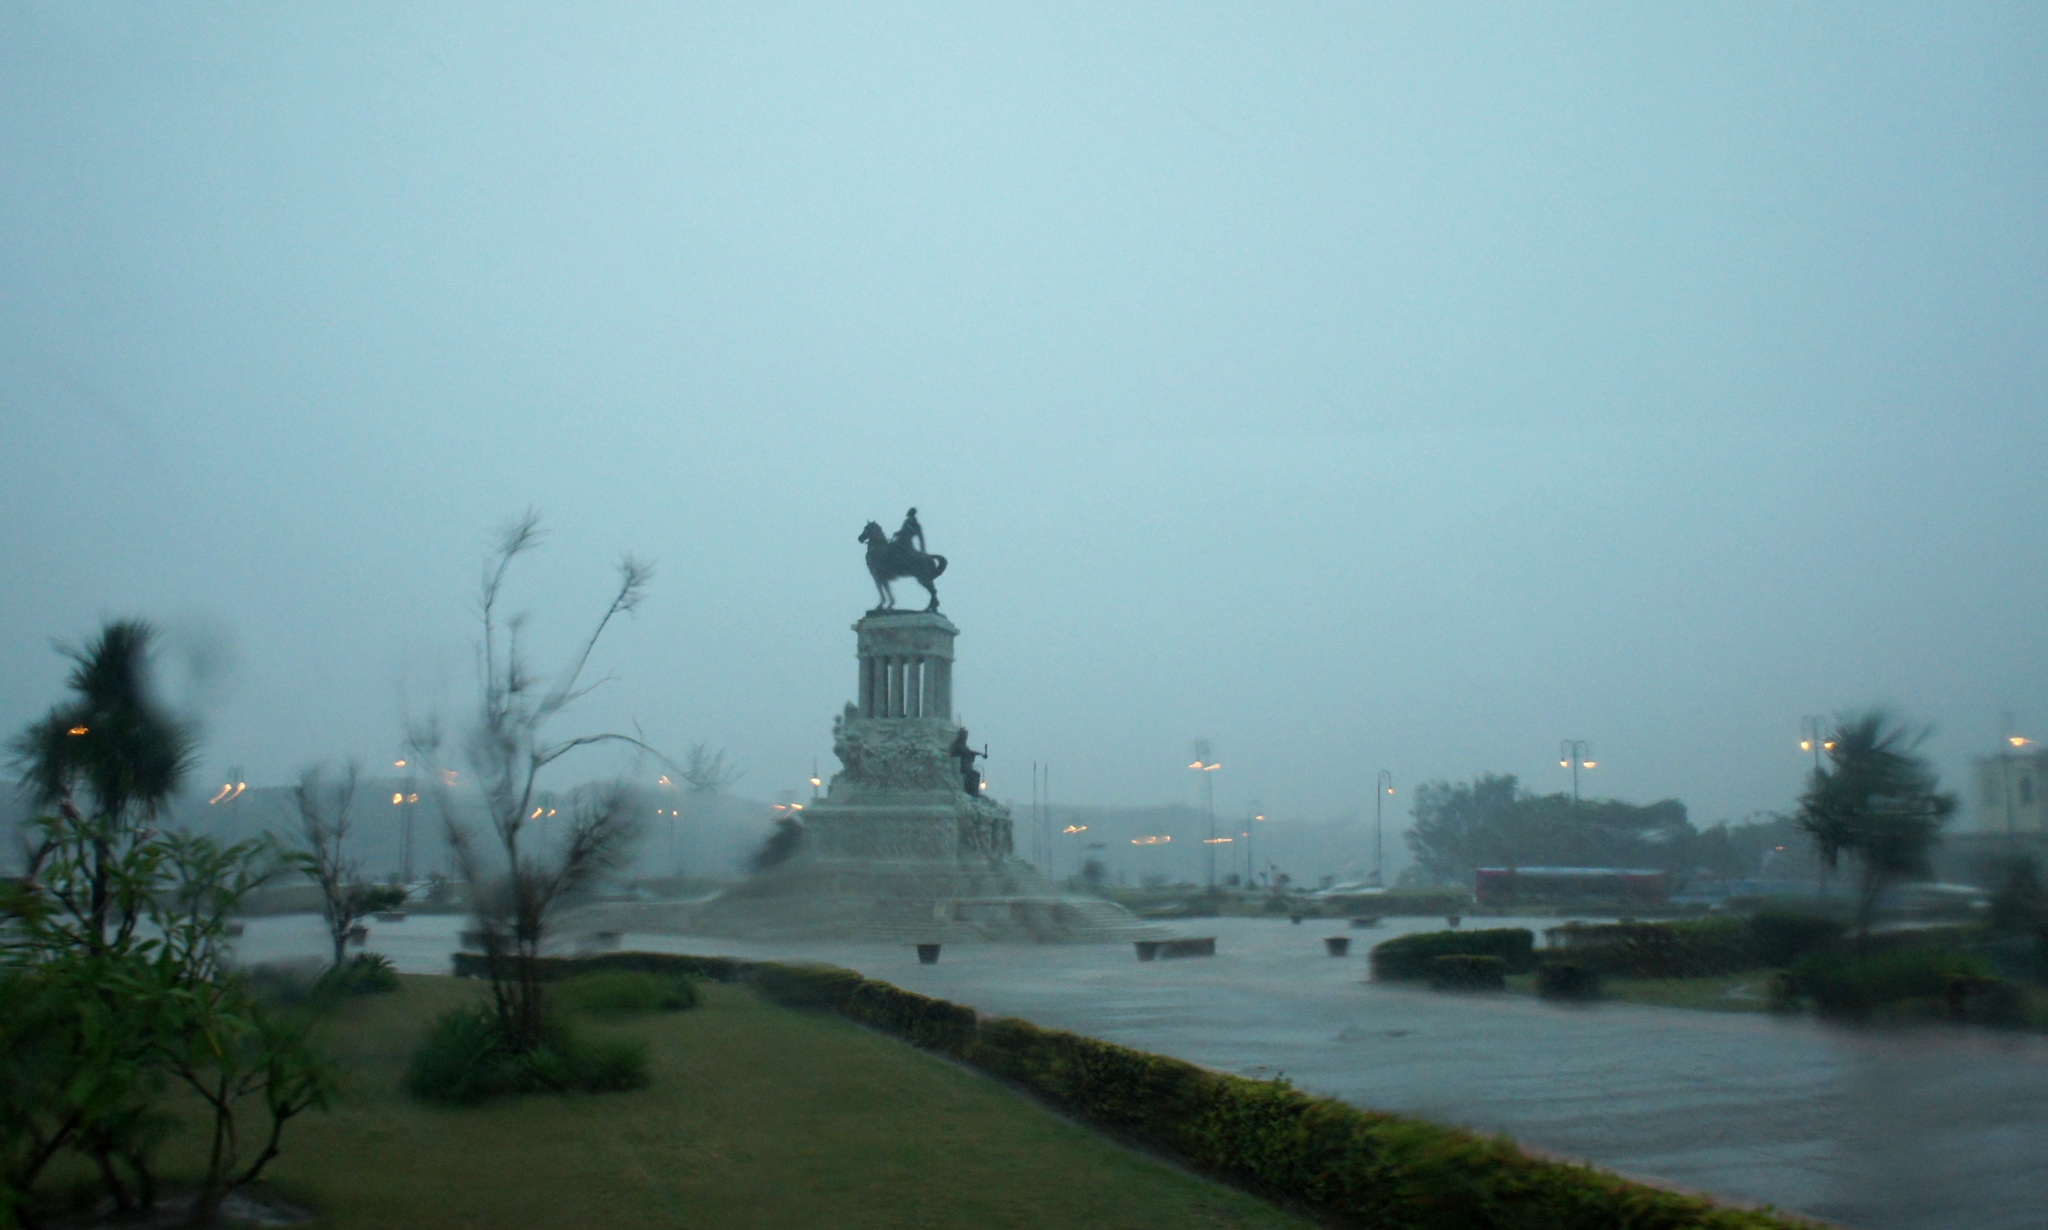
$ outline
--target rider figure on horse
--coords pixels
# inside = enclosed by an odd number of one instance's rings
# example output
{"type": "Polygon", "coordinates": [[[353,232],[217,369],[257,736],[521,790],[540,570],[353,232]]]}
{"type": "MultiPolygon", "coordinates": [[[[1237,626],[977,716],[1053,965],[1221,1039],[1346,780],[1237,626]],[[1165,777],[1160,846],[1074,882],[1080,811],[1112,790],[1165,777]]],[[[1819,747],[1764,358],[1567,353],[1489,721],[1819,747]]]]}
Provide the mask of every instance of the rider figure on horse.
{"type": "Polygon", "coordinates": [[[899,547],[913,550],[920,555],[928,554],[922,528],[917,517],[917,510],[913,507],[908,510],[902,525],[893,537],[893,543],[899,547]]]}

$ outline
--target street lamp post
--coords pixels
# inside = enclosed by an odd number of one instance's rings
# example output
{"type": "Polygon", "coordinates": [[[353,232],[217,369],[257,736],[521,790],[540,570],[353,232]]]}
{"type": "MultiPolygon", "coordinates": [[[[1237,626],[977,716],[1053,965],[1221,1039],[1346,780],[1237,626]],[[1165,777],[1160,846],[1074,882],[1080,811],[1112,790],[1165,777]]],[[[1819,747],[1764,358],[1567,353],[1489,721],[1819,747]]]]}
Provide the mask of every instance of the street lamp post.
{"type": "MultiPolygon", "coordinates": [[[[2007,746],[2000,752],[2002,787],[2007,822],[2008,846],[2017,847],[2017,831],[2011,766],[2014,752],[2030,745],[2033,741],[2022,736],[2008,733],[2006,740],[2007,746]]],[[[2009,732],[2012,725],[2009,714],[2006,723],[2009,732]]]]}
{"type": "Polygon", "coordinates": [[[1375,788],[1375,867],[1373,882],[1375,886],[1384,887],[1383,836],[1382,807],[1384,799],[1395,793],[1390,770],[1383,769],[1378,772],[1375,788]]]}
{"type": "Polygon", "coordinates": [[[1205,852],[1207,887],[1211,890],[1215,889],[1215,831],[1216,823],[1213,792],[1213,772],[1220,768],[1220,764],[1210,761],[1211,747],[1208,739],[1198,739],[1195,743],[1194,753],[1195,757],[1189,768],[1202,773],[1204,808],[1207,825],[1207,837],[1205,841],[1205,852]]]}
{"type": "Polygon", "coordinates": [[[1574,809],[1575,815],[1580,807],[1580,793],[1579,770],[1597,767],[1597,762],[1591,758],[1592,749],[1588,741],[1581,739],[1564,739],[1560,746],[1560,766],[1571,768],[1574,809]]]}
{"type": "Polygon", "coordinates": [[[1801,738],[1799,746],[1802,751],[1811,751],[1814,763],[1814,772],[1818,775],[1821,771],[1821,755],[1823,751],[1831,751],[1835,745],[1820,716],[1808,715],[1801,718],[1800,727],[1801,738]]]}

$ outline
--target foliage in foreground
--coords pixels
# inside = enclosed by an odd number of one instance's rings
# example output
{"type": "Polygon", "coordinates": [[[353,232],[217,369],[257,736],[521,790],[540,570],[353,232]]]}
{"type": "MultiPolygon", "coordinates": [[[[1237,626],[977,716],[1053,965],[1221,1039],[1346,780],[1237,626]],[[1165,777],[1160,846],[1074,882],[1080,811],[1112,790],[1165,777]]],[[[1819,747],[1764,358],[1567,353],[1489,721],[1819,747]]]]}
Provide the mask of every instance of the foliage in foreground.
{"type": "Polygon", "coordinates": [[[305,1019],[274,1010],[226,961],[227,919],[244,896],[277,869],[276,853],[264,840],[230,845],[159,829],[156,820],[190,765],[194,736],[153,702],[148,685],[149,627],[116,621],[74,656],[73,698],[59,704],[12,743],[17,763],[41,814],[27,826],[29,872],[0,899],[0,1224],[35,1225],[37,1180],[65,1152],[88,1158],[117,1215],[145,1213],[158,1203],[154,1153],[175,1124],[168,1110],[174,1092],[196,1100],[206,1121],[204,1166],[185,1221],[210,1226],[230,1192],[255,1180],[279,1152],[283,1128],[301,1112],[326,1105],[335,1081],[333,1069],[307,1042],[305,1019]]]}
{"type": "Polygon", "coordinates": [[[583,1037],[560,1021],[550,1021],[539,1045],[519,1050],[508,1045],[494,1008],[451,1010],[436,1019],[410,1062],[404,1084],[406,1092],[426,1100],[454,1105],[469,1105],[510,1094],[618,1091],[644,1087],[650,1082],[648,1052],[644,1043],[625,1039],[583,1037]]]}

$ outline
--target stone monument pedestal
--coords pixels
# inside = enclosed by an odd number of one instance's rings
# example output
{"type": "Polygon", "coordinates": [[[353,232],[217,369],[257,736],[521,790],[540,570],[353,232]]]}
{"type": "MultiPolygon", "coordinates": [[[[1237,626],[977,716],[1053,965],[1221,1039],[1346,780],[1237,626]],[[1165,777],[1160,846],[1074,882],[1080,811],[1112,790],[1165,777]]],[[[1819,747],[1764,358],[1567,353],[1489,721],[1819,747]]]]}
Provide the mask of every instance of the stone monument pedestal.
{"type": "Polygon", "coordinates": [[[1165,931],[1102,899],[1063,893],[1033,866],[1014,857],[1010,810],[984,795],[954,746],[960,730],[951,717],[954,624],[938,613],[876,610],[857,621],[858,696],[834,722],[834,750],[842,764],[823,798],[802,809],[803,839],[793,858],[698,904],[607,907],[604,925],[616,929],[772,939],[841,939],[933,943],[981,941],[1066,942],[1122,941],[1163,936],[1165,931]]]}

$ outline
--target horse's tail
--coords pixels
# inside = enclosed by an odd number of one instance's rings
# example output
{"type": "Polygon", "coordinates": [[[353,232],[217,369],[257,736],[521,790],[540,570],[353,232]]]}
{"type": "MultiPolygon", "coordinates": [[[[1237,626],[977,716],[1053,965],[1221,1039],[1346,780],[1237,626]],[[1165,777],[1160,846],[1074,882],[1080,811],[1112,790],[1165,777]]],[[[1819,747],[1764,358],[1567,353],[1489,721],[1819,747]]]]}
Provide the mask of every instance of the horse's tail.
{"type": "Polygon", "coordinates": [[[943,555],[933,554],[928,557],[936,564],[932,573],[933,580],[943,574],[947,566],[947,560],[943,555]]]}

